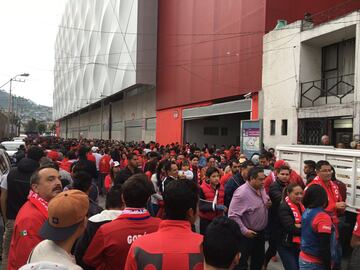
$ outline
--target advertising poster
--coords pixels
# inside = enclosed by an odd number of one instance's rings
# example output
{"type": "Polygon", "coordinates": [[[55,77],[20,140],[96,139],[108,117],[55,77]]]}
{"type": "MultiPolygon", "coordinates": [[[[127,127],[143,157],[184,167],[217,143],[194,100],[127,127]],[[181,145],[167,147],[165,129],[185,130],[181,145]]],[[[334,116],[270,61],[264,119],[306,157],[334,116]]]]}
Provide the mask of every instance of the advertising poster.
{"type": "Polygon", "coordinates": [[[261,120],[243,120],[241,123],[241,152],[247,156],[247,158],[251,158],[252,154],[256,153],[260,153],[262,142],[262,136],[261,138],[262,130],[261,120]]]}

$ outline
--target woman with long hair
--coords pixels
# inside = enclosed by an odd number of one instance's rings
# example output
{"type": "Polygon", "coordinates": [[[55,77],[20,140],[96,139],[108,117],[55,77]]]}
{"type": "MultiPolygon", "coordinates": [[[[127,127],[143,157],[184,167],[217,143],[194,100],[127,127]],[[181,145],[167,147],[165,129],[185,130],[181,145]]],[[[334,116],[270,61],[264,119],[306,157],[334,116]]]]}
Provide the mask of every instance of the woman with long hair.
{"type": "Polygon", "coordinates": [[[279,226],[277,230],[277,237],[278,241],[277,246],[277,250],[279,254],[285,270],[299,270],[299,258],[301,238],[301,227],[302,215],[305,210],[305,208],[302,203],[303,191],[302,187],[296,183],[290,183],[284,190],[283,199],[279,206],[278,213],[279,226]]]}
{"type": "Polygon", "coordinates": [[[115,179],[120,170],[120,163],[118,161],[114,161],[116,162],[113,162],[112,166],[111,166],[109,174],[105,177],[104,184],[104,186],[107,193],[113,185],[115,179]]]}

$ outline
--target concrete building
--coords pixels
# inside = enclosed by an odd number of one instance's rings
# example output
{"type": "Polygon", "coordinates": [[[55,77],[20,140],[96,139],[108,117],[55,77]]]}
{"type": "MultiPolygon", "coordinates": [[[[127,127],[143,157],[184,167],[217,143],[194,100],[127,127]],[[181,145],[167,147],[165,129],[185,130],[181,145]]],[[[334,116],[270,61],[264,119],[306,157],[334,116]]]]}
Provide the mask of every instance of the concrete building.
{"type": "Polygon", "coordinates": [[[155,98],[157,21],[157,0],[151,0],[108,0],[102,1],[70,0],[67,5],[59,30],[55,47],[56,55],[54,91],[54,119],[58,120],[60,128],[60,137],[75,138],[79,137],[113,139],[132,141],[133,140],[155,140],[155,98]]]}
{"type": "Polygon", "coordinates": [[[360,11],[355,11],[345,16],[317,25],[309,20],[298,21],[270,32],[264,36],[263,69],[261,100],[263,100],[263,133],[265,146],[273,147],[280,143],[289,144],[303,143],[308,144],[320,144],[321,136],[325,134],[329,135],[331,144],[344,143],[348,145],[360,132],[360,70],[359,66],[360,54],[360,11]]]}
{"type": "Polygon", "coordinates": [[[110,138],[130,141],[155,140],[161,144],[176,142],[190,142],[214,144],[240,144],[240,121],[263,119],[263,95],[259,93],[264,85],[262,81],[263,45],[263,36],[275,28],[279,19],[284,19],[290,23],[303,18],[305,13],[321,14],[325,12],[326,16],[314,16],[317,24],[360,8],[360,1],[324,0],[280,0],[276,1],[266,0],[210,0],[131,0],[77,1],[71,0],[67,8],[59,32],[56,45],[56,55],[54,105],[54,118],[59,121],[58,129],[62,137],[110,138]]]}

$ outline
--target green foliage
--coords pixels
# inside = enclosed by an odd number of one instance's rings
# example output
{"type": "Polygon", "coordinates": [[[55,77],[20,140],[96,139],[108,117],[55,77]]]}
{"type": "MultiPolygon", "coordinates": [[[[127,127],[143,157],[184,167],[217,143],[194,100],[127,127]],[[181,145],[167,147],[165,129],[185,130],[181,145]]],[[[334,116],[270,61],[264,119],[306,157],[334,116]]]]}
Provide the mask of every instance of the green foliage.
{"type": "Polygon", "coordinates": [[[38,122],[37,129],[40,134],[43,134],[46,130],[47,128],[45,123],[41,122],[39,124],[38,122]]]}
{"type": "Polygon", "coordinates": [[[28,132],[37,132],[37,123],[36,119],[32,118],[32,119],[28,121],[25,125],[25,131],[28,132]]]}

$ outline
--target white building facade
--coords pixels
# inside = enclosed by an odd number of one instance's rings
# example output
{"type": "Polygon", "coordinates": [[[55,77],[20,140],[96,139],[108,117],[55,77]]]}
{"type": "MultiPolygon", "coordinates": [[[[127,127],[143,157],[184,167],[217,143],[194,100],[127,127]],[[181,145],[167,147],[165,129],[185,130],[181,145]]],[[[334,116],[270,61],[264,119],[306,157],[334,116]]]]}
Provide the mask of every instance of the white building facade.
{"type": "Polygon", "coordinates": [[[81,137],[124,140],[128,141],[155,140],[155,121],[156,117],[155,104],[156,65],[157,49],[157,0],[106,0],[102,1],[70,0],[66,7],[59,30],[55,46],[55,59],[53,107],[53,116],[60,124],[60,136],[64,138],[77,138],[81,137]]]}
{"type": "Polygon", "coordinates": [[[321,136],[325,134],[330,136],[331,144],[344,143],[346,147],[354,140],[358,140],[360,132],[360,39],[360,12],[358,11],[315,27],[311,22],[299,21],[279,29],[275,29],[264,36],[263,45],[263,66],[262,89],[260,98],[262,111],[263,125],[263,142],[268,147],[274,147],[279,144],[320,144],[321,136]]]}

